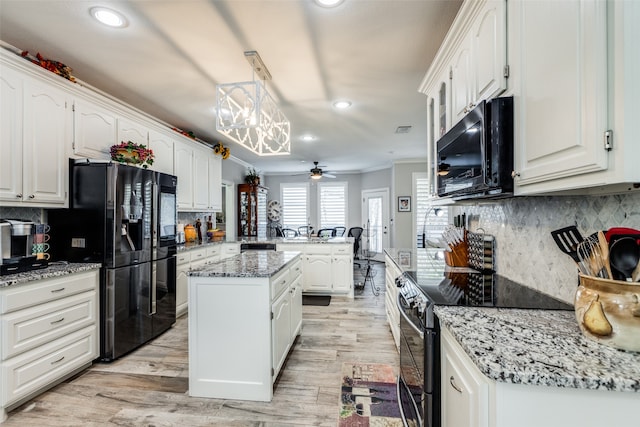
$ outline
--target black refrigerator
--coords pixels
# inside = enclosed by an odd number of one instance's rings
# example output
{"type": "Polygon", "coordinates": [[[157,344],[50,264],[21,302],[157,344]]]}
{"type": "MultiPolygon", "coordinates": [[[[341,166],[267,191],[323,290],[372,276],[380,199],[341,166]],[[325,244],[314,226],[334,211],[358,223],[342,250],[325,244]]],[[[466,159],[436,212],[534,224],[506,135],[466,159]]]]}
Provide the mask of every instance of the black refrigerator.
{"type": "Polygon", "coordinates": [[[100,320],[101,328],[100,361],[111,361],[127,353],[161,334],[175,324],[176,252],[175,242],[177,217],[176,206],[176,177],[137,167],[117,163],[70,160],[70,209],[50,210],[48,215],[51,231],[52,258],[77,262],[102,262],[100,278],[100,320]]]}

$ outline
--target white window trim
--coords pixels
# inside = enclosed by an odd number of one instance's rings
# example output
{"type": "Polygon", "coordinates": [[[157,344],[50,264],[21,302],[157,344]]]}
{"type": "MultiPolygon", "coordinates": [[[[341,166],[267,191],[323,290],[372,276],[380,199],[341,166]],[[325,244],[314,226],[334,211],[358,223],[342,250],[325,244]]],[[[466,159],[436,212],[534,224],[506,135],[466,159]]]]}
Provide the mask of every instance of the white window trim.
{"type": "MultiPolygon", "coordinates": [[[[345,216],[344,220],[347,231],[350,228],[347,224],[349,219],[348,204],[349,206],[348,187],[348,181],[333,181],[331,182],[318,182],[317,186],[316,197],[316,204],[317,208],[316,217],[316,224],[318,224],[318,230],[325,228],[321,223],[321,187],[343,187],[345,195],[344,201],[345,205],[344,208],[345,216]]],[[[346,231],[345,234],[346,237],[346,231]]]]}

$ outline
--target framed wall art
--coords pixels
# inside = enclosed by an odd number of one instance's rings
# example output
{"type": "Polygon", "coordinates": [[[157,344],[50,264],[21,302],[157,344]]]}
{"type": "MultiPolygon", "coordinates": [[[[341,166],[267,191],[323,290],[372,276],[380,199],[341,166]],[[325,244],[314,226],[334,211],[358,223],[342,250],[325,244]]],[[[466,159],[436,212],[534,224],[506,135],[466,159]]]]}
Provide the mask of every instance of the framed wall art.
{"type": "Polygon", "coordinates": [[[411,210],[411,197],[409,196],[402,196],[398,197],[398,211],[401,212],[410,212],[411,210]]]}

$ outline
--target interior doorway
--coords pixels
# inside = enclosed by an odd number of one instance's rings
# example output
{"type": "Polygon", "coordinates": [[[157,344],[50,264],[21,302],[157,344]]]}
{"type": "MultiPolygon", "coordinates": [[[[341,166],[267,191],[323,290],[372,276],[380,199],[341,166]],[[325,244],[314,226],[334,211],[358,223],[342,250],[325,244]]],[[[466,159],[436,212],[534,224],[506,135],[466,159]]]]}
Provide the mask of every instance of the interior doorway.
{"type": "Polygon", "coordinates": [[[224,227],[226,240],[231,241],[236,241],[236,221],[235,184],[230,181],[222,180],[222,211],[216,215],[216,225],[220,228],[224,227]]]}
{"type": "Polygon", "coordinates": [[[386,188],[383,189],[363,190],[362,195],[363,204],[362,207],[362,226],[364,230],[361,240],[361,247],[364,256],[370,255],[371,259],[378,261],[384,261],[384,256],[383,249],[389,247],[389,190],[386,188]]]}

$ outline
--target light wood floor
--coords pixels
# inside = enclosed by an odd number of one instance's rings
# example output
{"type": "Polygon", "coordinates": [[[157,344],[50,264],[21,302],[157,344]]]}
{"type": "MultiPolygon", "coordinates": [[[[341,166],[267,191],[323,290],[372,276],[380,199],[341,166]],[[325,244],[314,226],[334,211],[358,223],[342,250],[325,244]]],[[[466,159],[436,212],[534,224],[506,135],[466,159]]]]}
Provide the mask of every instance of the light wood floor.
{"type": "MultiPolygon", "coordinates": [[[[10,412],[4,426],[262,426],[337,426],[342,362],[384,363],[398,367],[398,355],[387,323],[384,306],[384,264],[374,264],[375,282],[381,289],[380,296],[374,296],[368,282],[364,291],[357,291],[354,301],[344,297],[333,297],[328,307],[304,306],[302,330],[276,382],[273,401],[269,403],[199,398],[188,397],[187,316],[180,317],[174,327],[151,343],[110,364],[95,363],[91,368],[10,412]]],[[[356,269],[356,283],[362,280],[356,269]]]]}

